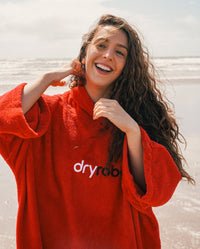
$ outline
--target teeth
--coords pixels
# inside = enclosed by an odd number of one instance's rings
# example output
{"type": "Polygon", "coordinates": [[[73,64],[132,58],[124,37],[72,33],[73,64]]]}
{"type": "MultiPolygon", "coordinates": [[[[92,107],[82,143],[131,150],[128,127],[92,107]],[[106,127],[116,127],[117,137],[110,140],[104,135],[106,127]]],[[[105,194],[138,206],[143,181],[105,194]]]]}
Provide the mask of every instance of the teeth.
{"type": "Polygon", "coordinates": [[[110,68],[105,66],[101,64],[96,64],[97,67],[101,69],[109,72],[112,71],[110,68]]]}

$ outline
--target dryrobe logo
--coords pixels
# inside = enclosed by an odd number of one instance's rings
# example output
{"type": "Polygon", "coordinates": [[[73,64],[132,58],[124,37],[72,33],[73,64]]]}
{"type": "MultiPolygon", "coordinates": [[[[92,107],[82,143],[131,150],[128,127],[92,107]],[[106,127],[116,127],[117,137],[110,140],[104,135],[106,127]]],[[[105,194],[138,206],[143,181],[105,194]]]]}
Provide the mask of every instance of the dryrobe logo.
{"type": "Polygon", "coordinates": [[[85,164],[84,160],[82,160],[81,163],[75,163],[73,167],[75,172],[89,175],[89,178],[91,178],[95,175],[97,175],[97,176],[101,174],[104,176],[108,176],[117,177],[122,174],[120,170],[116,168],[115,169],[113,165],[112,164],[111,168],[107,168],[99,166],[93,166],[89,164],[85,164]]]}

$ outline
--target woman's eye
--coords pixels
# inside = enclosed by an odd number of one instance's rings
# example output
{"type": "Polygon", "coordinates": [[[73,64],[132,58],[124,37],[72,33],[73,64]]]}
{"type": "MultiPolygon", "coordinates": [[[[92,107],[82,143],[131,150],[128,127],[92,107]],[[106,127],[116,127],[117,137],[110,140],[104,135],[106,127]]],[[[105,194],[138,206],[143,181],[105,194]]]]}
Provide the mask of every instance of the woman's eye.
{"type": "Polygon", "coordinates": [[[97,44],[97,47],[102,49],[107,47],[103,44],[97,44]]]}
{"type": "Polygon", "coordinates": [[[116,53],[122,56],[125,56],[123,52],[119,50],[116,50],[116,53]]]}

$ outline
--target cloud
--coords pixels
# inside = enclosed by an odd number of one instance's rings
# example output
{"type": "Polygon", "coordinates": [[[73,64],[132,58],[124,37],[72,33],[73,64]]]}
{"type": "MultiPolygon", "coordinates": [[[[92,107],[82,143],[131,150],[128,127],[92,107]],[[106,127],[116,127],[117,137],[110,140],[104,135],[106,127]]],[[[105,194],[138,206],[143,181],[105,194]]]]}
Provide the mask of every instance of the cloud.
{"type": "Polygon", "coordinates": [[[188,3],[188,4],[192,5],[196,5],[197,3],[197,1],[195,0],[189,0],[188,3]]]}
{"type": "MultiPolygon", "coordinates": [[[[12,45],[13,48],[17,44],[21,44],[22,48],[24,45],[24,50],[27,50],[26,55],[28,52],[28,44],[32,44],[32,49],[38,46],[37,50],[39,54],[39,46],[41,46],[41,56],[45,48],[45,42],[47,47],[49,47],[49,43],[55,44],[57,48],[59,42],[62,47],[65,41],[69,45],[69,40],[71,40],[71,45],[80,43],[82,35],[87,32],[89,28],[99,16],[109,11],[117,13],[119,11],[112,8],[107,8],[103,6],[104,0],[72,0],[37,0],[33,1],[27,0],[28,1],[17,0],[15,1],[0,1],[0,12],[1,20],[0,25],[1,41],[0,52],[1,56],[6,53],[7,47],[12,45]]],[[[17,53],[17,50],[12,50],[12,53],[17,53]]],[[[19,51],[23,53],[23,50],[19,51]]]]}
{"type": "Polygon", "coordinates": [[[82,35],[88,32],[89,29],[102,14],[109,13],[123,16],[123,12],[114,8],[108,8],[103,5],[106,0],[58,0],[37,0],[33,1],[29,0],[10,0],[6,1],[0,2],[0,14],[1,18],[0,27],[1,38],[0,43],[0,56],[3,57],[52,57],[50,56],[62,57],[68,55],[68,57],[72,57],[76,56],[80,46],[82,35]]]}
{"type": "Polygon", "coordinates": [[[117,11],[113,8],[107,8],[102,5],[106,0],[72,0],[74,1],[68,0],[49,0],[21,1],[15,1],[0,3],[0,14],[1,18],[0,27],[0,31],[6,33],[18,33],[26,35],[37,35],[44,38],[47,33],[47,38],[51,38],[50,31],[56,34],[55,36],[59,38],[60,36],[62,39],[62,32],[66,30],[70,32],[70,36],[73,36],[79,34],[79,31],[85,30],[101,15],[106,12],[111,11],[117,13],[117,11]]]}
{"type": "MultiPolygon", "coordinates": [[[[50,56],[62,57],[67,54],[72,57],[77,55],[80,45],[82,35],[86,33],[95,22],[102,14],[109,13],[124,17],[129,23],[133,25],[146,45],[156,53],[153,54],[162,54],[170,52],[171,56],[180,46],[180,41],[184,41],[183,45],[188,47],[188,55],[190,52],[191,48],[199,42],[199,26],[200,22],[199,17],[196,12],[197,8],[186,11],[180,8],[180,13],[171,13],[167,4],[165,10],[157,5],[152,5],[159,11],[153,12],[149,12],[149,6],[141,7],[141,3],[134,1],[134,4],[125,4],[120,1],[104,0],[33,0],[0,0],[0,17],[1,15],[0,30],[1,35],[0,44],[0,56],[2,57],[52,57],[50,56]]],[[[189,0],[191,5],[197,2],[193,0],[189,0]]]]}
{"type": "Polygon", "coordinates": [[[198,26],[200,24],[199,20],[194,16],[192,15],[188,15],[183,18],[179,18],[177,21],[179,22],[177,23],[183,24],[189,27],[192,27],[190,26],[194,27],[198,26]]]}
{"type": "Polygon", "coordinates": [[[84,1],[76,1],[78,0],[69,1],[59,0],[57,1],[36,0],[34,1],[8,2],[8,3],[0,5],[0,11],[1,19],[0,30],[8,33],[13,32],[22,34],[22,33],[30,35],[32,31],[34,35],[38,31],[40,35],[47,32],[48,33],[50,28],[53,31],[59,32],[59,30],[64,30],[64,28],[73,30],[80,29],[85,23],[87,19],[87,15],[91,18],[96,18],[96,14],[102,9],[99,0],[95,1],[88,0],[84,1]]]}

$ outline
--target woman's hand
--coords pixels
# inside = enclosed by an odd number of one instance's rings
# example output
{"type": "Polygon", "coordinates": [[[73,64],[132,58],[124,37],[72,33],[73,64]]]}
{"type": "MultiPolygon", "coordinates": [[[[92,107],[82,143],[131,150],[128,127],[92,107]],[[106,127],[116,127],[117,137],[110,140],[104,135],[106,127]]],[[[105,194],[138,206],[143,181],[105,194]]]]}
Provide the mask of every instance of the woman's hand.
{"type": "Polygon", "coordinates": [[[84,76],[84,72],[82,68],[81,67],[81,63],[76,59],[73,60],[69,63],[71,64],[66,65],[60,69],[56,70],[58,71],[51,72],[46,74],[46,78],[47,76],[50,82],[50,86],[51,85],[55,87],[56,86],[63,86],[67,83],[65,82],[67,81],[61,80],[70,75],[75,75],[84,76]]]}
{"type": "Polygon", "coordinates": [[[31,84],[28,84],[24,87],[22,95],[22,109],[24,114],[30,109],[39,98],[42,94],[50,85],[57,86],[62,86],[66,84],[66,83],[63,79],[68,76],[71,75],[79,75],[83,77],[83,73],[84,73],[81,67],[81,63],[78,60],[74,59],[67,65],[55,71],[47,73],[43,75],[37,80],[31,84]]]}
{"type": "Polygon", "coordinates": [[[139,126],[138,125],[134,119],[126,112],[116,100],[111,99],[101,98],[95,104],[93,112],[93,118],[94,120],[99,118],[100,117],[104,117],[108,118],[111,122],[121,130],[127,134],[130,132],[140,132],[139,126]]]}

